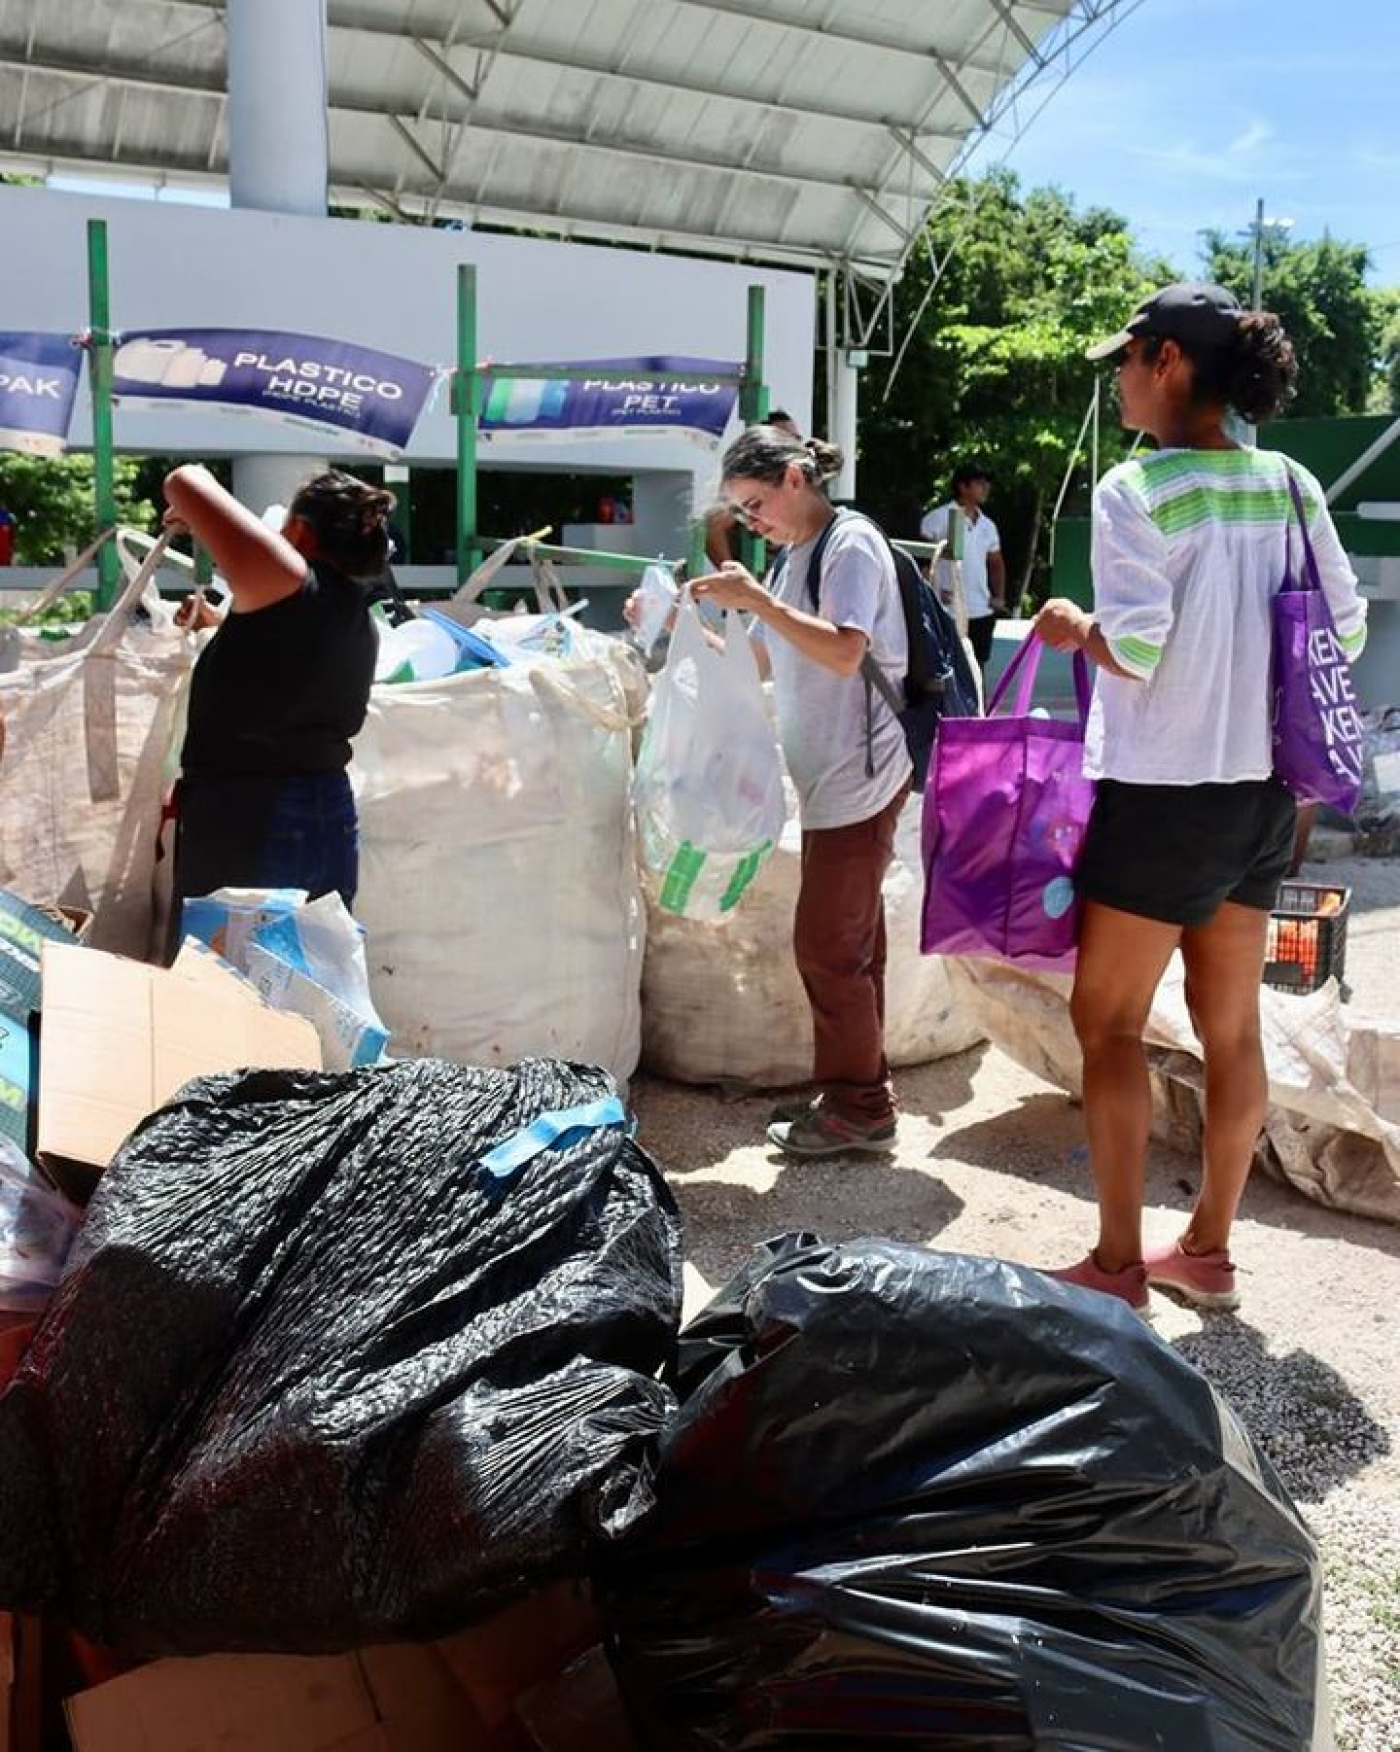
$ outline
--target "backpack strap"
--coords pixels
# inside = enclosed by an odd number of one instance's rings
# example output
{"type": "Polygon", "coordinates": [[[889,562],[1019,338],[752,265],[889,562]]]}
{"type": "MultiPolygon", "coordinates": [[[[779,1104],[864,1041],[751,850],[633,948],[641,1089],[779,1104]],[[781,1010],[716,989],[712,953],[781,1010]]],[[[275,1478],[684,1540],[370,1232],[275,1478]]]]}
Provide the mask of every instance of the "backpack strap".
{"type": "Polygon", "coordinates": [[[806,575],[806,591],[812,611],[819,614],[821,568],[829,541],[838,524],[852,515],[859,515],[838,507],[833,516],[820,533],[809,556],[806,575]]]}
{"type": "MultiPolygon", "coordinates": [[[[863,657],[859,672],[864,683],[866,708],[866,777],[873,777],[873,692],[878,691],[897,720],[905,708],[905,703],[868,648],[863,657]]],[[[873,521],[848,508],[839,508],[818,537],[809,556],[806,577],[807,594],[813,613],[820,613],[820,581],[822,561],[829,541],[838,524],[855,517],[868,522],[888,543],[888,539],[873,521]]],[[[896,588],[903,594],[897,563],[895,569],[896,588]]]]}

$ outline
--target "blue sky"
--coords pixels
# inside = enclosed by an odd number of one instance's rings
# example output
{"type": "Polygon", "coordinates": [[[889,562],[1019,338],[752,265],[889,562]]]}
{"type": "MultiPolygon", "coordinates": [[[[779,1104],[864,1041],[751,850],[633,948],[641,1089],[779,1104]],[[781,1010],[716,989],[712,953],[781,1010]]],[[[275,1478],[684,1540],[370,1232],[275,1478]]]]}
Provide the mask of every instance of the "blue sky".
{"type": "Polygon", "coordinates": [[[1268,216],[1293,219],[1293,238],[1312,239],[1326,231],[1371,249],[1373,284],[1400,284],[1400,0],[1162,0],[1143,0],[1093,51],[1052,98],[1014,149],[989,141],[978,160],[1005,158],[1027,187],[1056,183],[1083,205],[1105,205],[1127,217],[1140,241],[1192,275],[1200,270],[1198,231],[1212,226],[1231,233],[1249,226],[1262,195],[1268,216]]]}

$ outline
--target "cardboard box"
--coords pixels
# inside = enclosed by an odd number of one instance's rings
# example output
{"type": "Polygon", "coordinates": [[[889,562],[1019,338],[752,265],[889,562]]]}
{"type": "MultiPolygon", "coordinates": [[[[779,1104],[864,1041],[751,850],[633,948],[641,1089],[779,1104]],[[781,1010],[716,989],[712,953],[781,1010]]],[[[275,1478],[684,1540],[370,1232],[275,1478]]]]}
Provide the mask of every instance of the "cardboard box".
{"type": "Polygon", "coordinates": [[[224,1655],[158,1661],[67,1699],[65,1707],[75,1752],[515,1752],[531,1743],[486,1730],[430,1645],[393,1644],[335,1657],[224,1655]]]}
{"type": "Polygon", "coordinates": [[[37,1058],[32,1032],[27,1015],[0,1008],[0,1134],[9,1139],[22,1154],[29,1155],[32,1146],[33,1106],[36,1094],[37,1058]]]}
{"type": "Polygon", "coordinates": [[[517,1702],[516,1713],[539,1752],[641,1752],[612,1670],[602,1647],[597,1645],[555,1677],[531,1689],[517,1702]]]}
{"type": "Polygon", "coordinates": [[[60,914],[59,909],[37,907],[9,891],[0,889],[0,1009],[22,1019],[39,1009],[42,948],[49,941],[73,945],[77,940],[78,921],[83,917],[60,914]]]}
{"type": "Polygon", "coordinates": [[[273,1011],[238,977],[204,955],[167,971],[98,951],[49,942],[43,948],[43,1026],[41,1039],[37,1149],[43,1157],[104,1168],[133,1128],[193,1077],[254,1067],[320,1069],[322,1060],[315,1027],[300,1017],[273,1011]]]}
{"type": "Polygon", "coordinates": [[[66,1700],[65,1708],[75,1752],[321,1752],[377,1730],[376,1711],[360,1665],[355,1655],[324,1657],[216,1655],[158,1661],[66,1700]]]}
{"type": "Polygon", "coordinates": [[[601,1628],[586,1592],[580,1585],[560,1582],[502,1610],[490,1619],[438,1642],[435,1646],[486,1727],[497,1728],[515,1719],[516,1702],[526,1690],[551,1678],[598,1641],[601,1628]]]}

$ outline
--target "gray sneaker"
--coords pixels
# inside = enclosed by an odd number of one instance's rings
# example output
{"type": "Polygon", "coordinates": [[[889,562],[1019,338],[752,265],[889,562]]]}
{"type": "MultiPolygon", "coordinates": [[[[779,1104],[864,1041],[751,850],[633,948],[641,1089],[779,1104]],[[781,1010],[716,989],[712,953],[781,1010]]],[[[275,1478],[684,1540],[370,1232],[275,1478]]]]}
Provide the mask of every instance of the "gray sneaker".
{"type": "Polygon", "coordinates": [[[822,1096],[819,1092],[806,1097],[794,1096],[781,1101],[774,1106],[769,1117],[769,1126],[789,1124],[807,1118],[817,1111],[822,1101],[822,1096]]]}
{"type": "Polygon", "coordinates": [[[878,1125],[867,1125],[845,1120],[823,1107],[811,1111],[803,1117],[769,1125],[767,1140],[787,1154],[802,1158],[828,1157],[854,1153],[887,1154],[895,1148],[897,1135],[896,1124],[893,1119],[878,1125]]]}

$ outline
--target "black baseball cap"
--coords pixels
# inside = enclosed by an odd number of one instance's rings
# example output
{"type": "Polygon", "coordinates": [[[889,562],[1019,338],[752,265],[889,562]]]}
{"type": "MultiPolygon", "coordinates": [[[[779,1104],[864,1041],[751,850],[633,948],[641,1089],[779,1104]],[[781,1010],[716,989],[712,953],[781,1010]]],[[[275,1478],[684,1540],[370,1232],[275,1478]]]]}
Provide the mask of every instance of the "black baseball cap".
{"type": "Polygon", "coordinates": [[[1188,282],[1170,285],[1142,303],[1119,332],[1087,348],[1084,356],[1092,361],[1106,359],[1122,351],[1133,339],[1149,336],[1172,339],[1191,345],[1204,347],[1228,345],[1235,337],[1242,308],[1234,294],[1217,284],[1188,282]]]}

